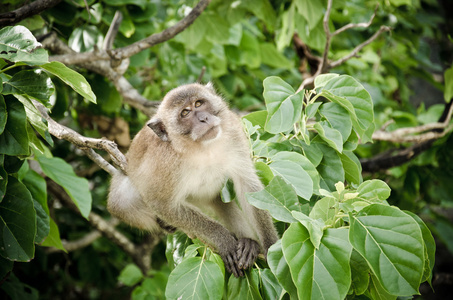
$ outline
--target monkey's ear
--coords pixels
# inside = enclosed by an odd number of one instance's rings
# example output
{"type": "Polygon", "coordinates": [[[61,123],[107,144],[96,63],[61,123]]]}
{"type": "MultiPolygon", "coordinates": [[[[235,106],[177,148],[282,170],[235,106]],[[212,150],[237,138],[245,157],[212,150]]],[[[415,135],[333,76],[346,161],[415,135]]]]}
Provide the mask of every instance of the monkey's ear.
{"type": "Polygon", "coordinates": [[[152,129],[161,140],[165,142],[169,141],[168,135],[166,130],[165,126],[160,118],[152,118],[147,124],[148,127],[152,129]]]}

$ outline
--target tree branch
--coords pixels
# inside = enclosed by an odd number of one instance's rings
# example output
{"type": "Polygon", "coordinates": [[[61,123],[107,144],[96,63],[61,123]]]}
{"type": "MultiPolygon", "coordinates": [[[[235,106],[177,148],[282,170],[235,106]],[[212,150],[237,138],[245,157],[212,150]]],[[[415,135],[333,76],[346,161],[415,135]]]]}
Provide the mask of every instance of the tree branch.
{"type": "Polygon", "coordinates": [[[211,0],[201,0],[192,10],[189,14],[173,26],[170,27],[159,33],[154,34],[148,37],[125,47],[116,49],[109,51],[111,57],[117,60],[121,60],[125,58],[130,57],[146,49],[158,44],[166,41],[172,38],[184,30],[188,27],[198,18],[208,5],[211,0]]]}
{"type": "Polygon", "coordinates": [[[299,87],[297,91],[298,93],[307,86],[309,86],[313,84],[316,77],[321,74],[327,73],[331,69],[336,67],[342,64],[353,57],[357,56],[358,52],[364,48],[364,47],[372,42],[382,33],[386,31],[390,31],[392,28],[385,26],[381,26],[379,30],[371,37],[367,40],[354,48],[349,54],[331,63],[328,59],[328,55],[330,48],[331,43],[331,39],[335,36],[351,28],[364,27],[366,28],[370,26],[376,15],[377,7],[376,7],[375,11],[369,21],[365,23],[348,24],[331,33],[328,24],[332,7],[332,0],[328,0],[327,9],[323,19],[323,26],[326,37],[326,40],[323,53],[321,58],[319,58],[319,63],[316,71],[312,76],[305,78],[299,87]]]}
{"type": "Polygon", "coordinates": [[[85,137],[71,129],[60,124],[55,121],[48,115],[47,110],[42,104],[33,99],[33,103],[40,113],[43,118],[47,120],[48,124],[49,133],[60,139],[63,139],[68,141],[84,151],[92,160],[111,175],[117,174],[119,171],[107,162],[103,157],[96,153],[92,148],[106,151],[110,156],[115,164],[119,166],[121,170],[125,173],[127,162],[125,156],[118,149],[116,144],[112,141],[104,139],[97,139],[85,137]]]}
{"type": "Polygon", "coordinates": [[[41,13],[41,12],[54,6],[61,2],[61,0],[37,0],[21,7],[13,11],[1,14],[0,15],[0,28],[8,25],[12,25],[19,22],[24,19],[37,14],[41,13]]]}
{"type": "MultiPolygon", "coordinates": [[[[91,211],[88,217],[88,221],[97,231],[117,245],[124,251],[131,256],[135,263],[144,273],[148,272],[151,267],[151,252],[160,240],[157,235],[148,234],[141,245],[135,245],[124,235],[122,233],[115,229],[115,225],[119,222],[116,219],[109,222],[105,221],[101,216],[91,211]]],[[[63,188],[51,180],[47,180],[48,190],[54,195],[63,203],[71,209],[79,214],[80,212],[72,201],[69,196],[63,188]]],[[[95,240],[96,234],[92,233],[83,241],[78,241],[79,244],[85,244],[91,240],[91,242],[95,240]]]]}

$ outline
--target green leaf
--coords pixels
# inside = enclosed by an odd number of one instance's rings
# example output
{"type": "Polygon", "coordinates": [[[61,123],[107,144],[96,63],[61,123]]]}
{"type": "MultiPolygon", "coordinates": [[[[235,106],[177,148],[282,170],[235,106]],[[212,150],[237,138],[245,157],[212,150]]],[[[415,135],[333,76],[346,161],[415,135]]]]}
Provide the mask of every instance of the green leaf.
{"type": "Polygon", "coordinates": [[[319,174],[316,168],[308,158],[296,152],[282,151],[271,157],[272,161],[291,161],[296,163],[302,167],[309,175],[313,182],[313,189],[316,193],[320,188],[319,183],[320,179],[319,174]]]}
{"type": "Polygon", "coordinates": [[[325,8],[323,4],[323,1],[311,1],[297,0],[295,2],[298,9],[299,14],[301,14],[307,21],[309,25],[309,29],[313,29],[320,20],[324,14],[324,10],[325,8]]]}
{"type": "Polygon", "coordinates": [[[49,216],[49,209],[47,203],[47,187],[45,179],[33,170],[29,169],[22,181],[30,192],[34,200],[38,201],[46,213],[49,216]]]}
{"type": "Polygon", "coordinates": [[[287,292],[290,295],[291,299],[297,299],[297,289],[291,277],[289,266],[285,259],[283,255],[282,245],[282,241],[278,240],[275,244],[270,247],[268,251],[268,256],[267,258],[269,266],[273,273],[275,275],[282,286],[287,292]]]}
{"type": "Polygon", "coordinates": [[[82,215],[87,219],[91,209],[92,199],[88,182],[85,178],[78,177],[71,166],[62,159],[57,157],[50,158],[40,155],[35,155],[44,173],[55,182],[64,188],[64,189],[79,209],[82,215]]]}
{"type": "Polygon", "coordinates": [[[326,225],[333,225],[334,220],[335,216],[335,206],[336,202],[335,198],[329,197],[325,197],[317,201],[310,212],[309,217],[315,220],[322,219],[326,225]]]}
{"type": "Polygon", "coordinates": [[[292,161],[287,161],[279,160],[271,163],[269,166],[274,174],[276,176],[280,176],[288,183],[292,185],[298,195],[309,201],[313,193],[313,182],[311,178],[305,170],[297,163],[292,161]]]}
{"type": "Polygon", "coordinates": [[[68,85],[75,91],[83,97],[91,102],[96,103],[96,97],[91,88],[91,87],[84,77],[77,72],[67,67],[63,64],[55,61],[56,62],[52,62],[39,66],[53,75],[56,76],[68,85]]]}
{"type": "Polygon", "coordinates": [[[48,130],[47,122],[40,113],[34,105],[29,97],[15,94],[15,96],[24,106],[28,121],[39,134],[47,141],[49,145],[53,146],[53,141],[48,130]]]}
{"type": "Polygon", "coordinates": [[[350,258],[351,274],[352,279],[351,286],[357,296],[365,293],[369,285],[370,279],[370,269],[366,261],[357,251],[353,250],[350,258]]]}
{"type": "Polygon", "coordinates": [[[296,192],[292,186],[284,181],[280,176],[276,176],[264,190],[252,193],[246,193],[246,197],[249,203],[261,209],[269,211],[272,217],[280,221],[291,223],[296,221],[292,215],[291,211],[301,211],[301,207],[296,192]]]}
{"type": "Polygon", "coordinates": [[[276,277],[272,272],[270,269],[258,269],[261,281],[261,287],[262,293],[265,299],[279,299],[280,295],[281,295],[283,290],[276,277]]]}
{"type": "Polygon", "coordinates": [[[124,285],[129,286],[133,286],[140,282],[144,277],[143,274],[139,268],[134,264],[129,264],[123,269],[118,277],[118,281],[123,283],[124,285]]]}
{"type": "Polygon", "coordinates": [[[450,102],[453,96],[453,66],[451,67],[445,71],[444,76],[445,85],[444,96],[445,101],[448,103],[450,102]]]}
{"type": "Polygon", "coordinates": [[[35,99],[39,101],[45,105],[48,105],[49,99],[55,90],[53,84],[48,75],[40,70],[24,70],[18,72],[10,79],[6,82],[4,82],[4,89],[3,94],[14,94],[28,96],[35,99]]]}
{"type": "Polygon", "coordinates": [[[229,29],[230,25],[220,15],[210,11],[211,12],[204,13],[200,16],[201,20],[206,28],[206,33],[205,38],[214,44],[221,44],[219,45],[227,44],[229,40],[229,29]]]}
{"type": "Polygon", "coordinates": [[[371,201],[380,202],[386,200],[390,196],[391,190],[389,186],[383,181],[376,179],[368,180],[364,182],[358,187],[357,192],[359,193],[358,197],[371,201]]]}
{"type": "Polygon", "coordinates": [[[300,121],[302,106],[302,98],[303,92],[296,94],[293,88],[279,77],[272,76],[267,78],[263,81],[264,89],[263,94],[267,108],[268,114],[265,127],[264,129],[269,132],[274,134],[287,131],[293,128],[294,123],[300,121]]]}
{"type": "Polygon", "coordinates": [[[31,65],[41,64],[48,62],[48,53],[43,49],[36,49],[41,46],[41,45],[26,27],[19,25],[14,27],[8,26],[0,29],[0,58],[3,58],[12,62],[24,62],[31,65]]]}
{"type": "Polygon", "coordinates": [[[30,261],[34,256],[34,241],[36,233],[36,213],[33,204],[32,198],[30,193],[24,185],[14,177],[9,175],[6,194],[3,200],[0,204],[0,254],[4,257],[14,261],[30,261]]]}
{"type": "Polygon", "coordinates": [[[368,263],[374,273],[384,288],[392,295],[405,296],[410,296],[418,293],[418,288],[421,281],[424,270],[424,244],[420,228],[413,218],[395,207],[378,204],[373,204],[362,209],[356,216],[350,215],[350,226],[349,239],[355,250],[357,250],[368,263]]]}
{"type": "Polygon", "coordinates": [[[239,47],[241,49],[240,54],[240,63],[249,67],[252,69],[258,68],[261,64],[261,54],[260,45],[256,37],[247,31],[243,31],[242,38],[239,47]]]}
{"type": "Polygon", "coordinates": [[[265,23],[271,31],[272,31],[275,26],[276,20],[276,14],[274,8],[269,0],[250,0],[246,1],[241,1],[240,6],[245,8],[252,12],[255,16],[265,23]]]}
{"type": "Polygon", "coordinates": [[[432,273],[435,262],[435,256],[436,244],[434,239],[430,231],[427,226],[422,220],[422,219],[413,213],[408,211],[403,211],[407,214],[413,218],[417,222],[420,227],[422,234],[424,242],[425,252],[425,261],[424,272],[422,282],[427,281],[432,286],[431,282],[432,280],[432,273]]]}
{"type": "MultiPolygon", "coordinates": [[[[0,134],[2,134],[5,128],[7,122],[7,118],[8,114],[7,113],[7,109],[4,97],[1,94],[0,97],[0,134]]],[[[1,86],[0,88],[1,90],[1,86]]]]}
{"type": "Polygon", "coordinates": [[[277,50],[274,44],[270,43],[260,43],[261,62],[271,67],[287,69],[292,69],[293,65],[286,57],[277,50]]]}
{"type": "Polygon", "coordinates": [[[362,85],[352,77],[347,75],[340,75],[329,80],[323,88],[321,94],[330,100],[342,106],[350,115],[354,130],[358,133],[364,143],[371,140],[372,131],[374,131],[374,119],[373,104],[370,95],[362,85]]]}
{"type": "Polygon", "coordinates": [[[258,275],[254,269],[250,270],[252,271],[246,273],[244,277],[236,278],[232,274],[228,282],[227,299],[261,300],[262,298],[259,292],[259,280],[258,275]]]}
{"type": "Polygon", "coordinates": [[[321,74],[316,77],[315,76],[314,84],[314,88],[316,89],[324,87],[327,83],[329,81],[333,78],[340,76],[338,75],[340,74],[330,73],[328,74],[321,74]]]}
{"type": "Polygon", "coordinates": [[[310,236],[310,240],[315,248],[319,249],[320,244],[322,236],[323,238],[325,224],[321,221],[313,219],[302,213],[295,211],[292,212],[293,217],[299,221],[308,231],[310,236]]]}
{"type": "Polygon", "coordinates": [[[316,142],[311,145],[316,145],[323,154],[322,160],[317,167],[321,180],[320,179],[320,184],[321,188],[331,191],[335,191],[335,184],[340,181],[345,181],[345,175],[341,159],[338,154],[338,152],[324,144],[316,142]]]}
{"type": "Polygon", "coordinates": [[[50,231],[50,220],[49,216],[46,212],[42,206],[38,201],[34,200],[34,206],[36,213],[36,226],[37,230],[35,238],[35,243],[38,244],[42,243],[44,240],[48,235],[50,231]]]}
{"type": "Polygon", "coordinates": [[[396,300],[398,297],[394,295],[391,295],[384,289],[379,281],[376,276],[372,273],[370,275],[370,281],[368,291],[368,292],[364,294],[370,299],[389,300],[396,300]]]}
{"type": "MultiPolygon", "coordinates": [[[[2,164],[0,164],[0,202],[4,200],[3,199],[6,193],[6,191],[8,180],[8,174],[5,170],[2,164]]],[[[0,161],[3,160],[3,155],[0,155],[0,161]]]]}
{"type": "Polygon", "coordinates": [[[67,252],[64,247],[60,238],[60,235],[58,227],[54,220],[51,217],[50,222],[50,231],[46,239],[42,242],[41,246],[52,247],[54,247],[61,250],[65,252],[67,252]]]}
{"type": "Polygon", "coordinates": [[[313,127],[317,131],[319,135],[329,146],[333,148],[337,151],[341,153],[343,150],[343,141],[341,133],[337,130],[331,127],[329,123],[325,121],[320,121],[322,122],[316,122],[313,127]]]}
{"type": "Polygon", "coordinates": [[[230,203],[232,201],[236,198],[236,192],[235,194],[234,184],[232,180],[230,179],[228,179],[224,185],[220,193],[221,198],[222,202],[226,203],[230,203]]]}
{"type": "Polygon", "coordinates": [[[348,229],[327,229],[321,241],[319,250],[316,250],[310,240],[309,234],[306,228],[300,223],[293,223],[285,232],[282,239],[283,252],[286,260],[288,262],[293,280],[298,290],[299,299],[344,299],[348,292],[351,280],[349,261],[352,249],[347,239],[348,229]]]}
{"type": "Polygon", "coordinates": [[[328,102],[323,104],[319,110],[319,112],[327,121],[330,125],[330,127],[339,131],[342,137],[342,141],[346,141],[349,137],[351,133],[352,129],[352,122],[348,113],[341,105],[332,102],[328,102]]]}
{"type": "Polygon", "coordinates": [[[345,171],[345,179],[350,183],[359,184],[363,181],[362,176],[362,169],[361,164],[359,160],[352,151],[343,151],[343,153],[340,153],[339,156],[341,160],[343,167],[345,171]]]}
{"type": "Polygon", "coordinates": [[[27,131],[26,127],[27,123],[26,115],[24,107],[20,102],[15,99],[11,98],[6,98],[5,101],[7,109],[8,117],[7,122],[5,128],[3,132],[0,136],[0,154],[5,154],[13,156],[20,155],[29,155],[29,143],[27,131]]]}
{"type": "Polygon", "coordinates": [[[193,257],[185,260],[172,271],[169,277],[165,295],[167,299],[221,299],[222,297],[224,285],[224,280],[222,272],[219,266],[215,262],[203,260],[201,257],[193,257]]]}
{"type": "Polygon", "coordinates": [[[72,48],[75,52],[86,52],[94,50],[94,46],[102,47],[103,37],[99,30],[96,26],[92,25],[83,25],[75,28],[72,32],[69,38],[68,42],[68,46],[72,48]]]}
{"type": "Polygon", "coordinates": [[[267,164],[263,162],[258,161],[256,162],[255,163],[255,167],[257,174],[261,181],[266,187],[274,177],[274,174],[273,174],[271,169],[270,168],[267,164]]]}

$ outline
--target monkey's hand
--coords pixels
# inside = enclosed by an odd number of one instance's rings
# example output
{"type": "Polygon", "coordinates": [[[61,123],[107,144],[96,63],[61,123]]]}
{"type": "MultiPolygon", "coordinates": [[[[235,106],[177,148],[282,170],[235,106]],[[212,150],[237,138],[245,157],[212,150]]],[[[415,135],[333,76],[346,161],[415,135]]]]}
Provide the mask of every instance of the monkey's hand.
{"type": "Polygon", "coordinates": [[[256,241],[249,238],[241,238],[238,242],[237,250],[238,264],[237,264],[239,269],[245,270],[253,266],[258,255],[260,250],[260,245],[256,241]]]}
{"type": "Polygon", "coordinates": [[[233,243],[222,249],[219,249],[218,252],[221,257],[228,272],[232,273],[235,277],[240,277],[244,276],[244,272],[238,266],[237,247],[237,243],[233,243]]]}

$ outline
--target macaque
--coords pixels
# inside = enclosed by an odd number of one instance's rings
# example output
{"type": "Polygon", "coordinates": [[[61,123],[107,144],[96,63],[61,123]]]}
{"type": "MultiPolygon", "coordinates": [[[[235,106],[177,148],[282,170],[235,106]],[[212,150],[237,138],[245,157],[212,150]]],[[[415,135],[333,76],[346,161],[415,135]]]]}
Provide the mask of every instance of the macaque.
{"type": "Polygon", "coordinates": [[[196,83],[181,86],[170,91],[164,98],[156,113],[134,138],[127,154],[127,175],[116,175],[112,178],[108,203],[108,210],[115,216],[132,226],[151,231],[162,228],[172,231],[177,228],[192,238],[198,238],[221,256],[228,271],[238,277],[244,275],[244,271],[252,266],[260,253],[267,255],[268,248],[277,241],[278,236],[269,213],[254,207],[247,202],[244,193],[260,191],[263,187],[256,173],[251,157],[249,143],[238,116],[230,110],[225,102],[215,91],[211,84],[204,85],[196,83]],[[224,204],[220,197],[220,191],[228,179],[234,183],[236,200],[224,204]]]}

